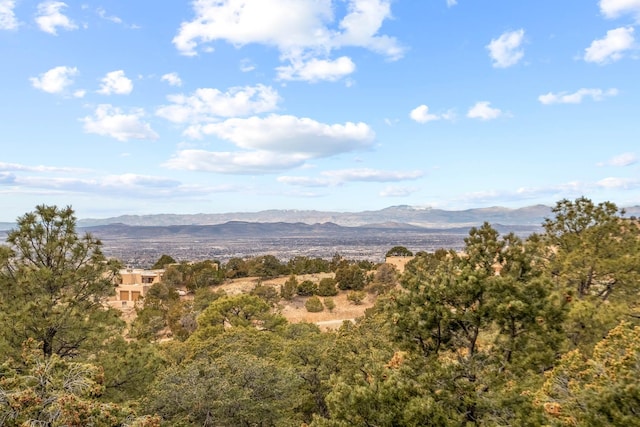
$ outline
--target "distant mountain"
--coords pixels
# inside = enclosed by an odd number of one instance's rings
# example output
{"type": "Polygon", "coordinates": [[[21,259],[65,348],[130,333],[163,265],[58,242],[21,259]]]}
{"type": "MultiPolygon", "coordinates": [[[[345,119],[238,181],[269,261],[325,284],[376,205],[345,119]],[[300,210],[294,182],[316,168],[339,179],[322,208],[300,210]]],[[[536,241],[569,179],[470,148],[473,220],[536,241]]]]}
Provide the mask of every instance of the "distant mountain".
{"type": "Polygon", "coordinates": [[[350,212],[330,212],[310,210],[268,210],[256,212],[247,212],[212,214],[196,214],[188,215],[168,214],[146,215],[128,215],[103,219],[83,219],[78,221],[78,226],[85,227],[113,224],[117,223],[132,226],[168,226],[191,225],[213,225],[234,222],[279,223],[300,223],[309,225],[331,223],[342,226],[351,227],[387,224],[405,224],[419,227],[436,228],[468,227],[479,225],[486,221],[495,224],[511,225],[540,226],[545,218],[551,215],[551,207],[539,205],[516,209],[497,207],[453,211],[429,208],[423,208],[401,205],[374,211],[350,212]]]}

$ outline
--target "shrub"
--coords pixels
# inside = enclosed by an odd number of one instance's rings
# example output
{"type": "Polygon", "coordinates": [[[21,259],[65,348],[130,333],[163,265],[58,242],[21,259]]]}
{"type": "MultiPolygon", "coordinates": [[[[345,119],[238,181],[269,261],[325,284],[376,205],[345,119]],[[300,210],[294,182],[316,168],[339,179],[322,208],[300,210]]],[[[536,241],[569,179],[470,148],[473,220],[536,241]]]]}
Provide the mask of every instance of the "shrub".
{"type": "Polygon", "coordinates": [[[282,285],[280,287],[280,295],[283,299],[288,300],[292,300],[295,295],[297,291],[298,283],[295,275],[291,275],[287,281],[282,285]]]}
{"type": "Polygon", "coordinates": [[[320,312],[324,310],[324,307],[322,301],[316,296],[311,296],[305,303],[305,308],[306,308],[308,312],[320,312]]]}
{"type": "Polygon", "coordinates": [[[320,280],[318,287],[317,294],[320,296],[334,296],[338,294],[338,291],[336,287],[336,280],[332,278],[328,277],[320,280]]]}
{"type": "Polygon", "coordinates": [[[336,306],[334,300],[331,298],[324,298],[324,306],[332,313],[336,306]]]}
{"type": "Polygon", "coordinates": [[[347,295],[347,300],[356,305],[360,305],[366,296],[366,293],[362,291],[349,291],[347,295]]]}
{"type": "Polygon", "coordinates": [[[299,284],[297,288],[297,294],[301,296],[311,296],[316,294],[318,289],[317,284],[309,280],[305,280],[299,284]]]}

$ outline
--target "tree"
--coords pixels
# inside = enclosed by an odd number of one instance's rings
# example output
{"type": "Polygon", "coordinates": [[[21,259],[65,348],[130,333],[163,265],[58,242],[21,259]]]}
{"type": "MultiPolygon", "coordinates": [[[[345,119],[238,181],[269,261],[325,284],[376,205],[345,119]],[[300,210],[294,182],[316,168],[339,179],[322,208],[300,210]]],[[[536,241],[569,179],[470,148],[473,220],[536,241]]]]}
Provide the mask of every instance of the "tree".
{"type": "Polygon", "coordinates": [[[311,296],[316,294],[318,289],[318,285],[312,281],[310,280],[305,280],[298,284],[297,289],[297,294],[300,296],[311,296]]]}
{"type": "Polygon", "coordinates": [[[636,294],[640,270],[640,228],[637,222],[624,219],[624,212],[611,202],[595,204],[589,199],[582,197],[572,201],[566,200],[559,201],[552,210],[555,217],[544,221],[544,237],[549,249],[548,257],[550,270],[560,283],[579,298],[594,296],[603,300],[613,298],[624,299],[630,294],[636,294]]]}
{"type": "Polygon", "coordinates": [[[156,262],[152,267],[152,269],[162,269],[166,268],[167,265],[176,263],[176,260],[172,257],[168,255],[164,254],[156,261],[156,262]]]}
{"type": "Polygon", "coordinates": [[[336,280],[330,277],[325,277],[320,280],[318,286],[317,295],[322,296],[334,296],[338,294],[338,291],[336,287],[336,280]]]}
{"type": "Polygon", "coordinates": [[[395,246],[389,250],[386,254],[385,257],[401,256],[405,256],[409,257],[413,256],[413,253],[405,247],[403,246],[395,246]]]}
{"type": "Polygon", "coordinates": [[[588,355],[596,343],[625,316],[633,312],[640,278],[640,230],[638,222],[624,219],[624,210],[609,202],[595,204],[589,199],[582,197],[574,201],[562,200],[552,210],[554,217],[544,221],[545,233],[539,238],[545,251],[543,259],[547,272],[553,279],[559,292],[563,293],[568,302],[568,315],[564,326],[571,345],[588,355]]]}
{"type": "Polygon", "coordinates": [[[546,381],[536,395],[536,403],[542,411],[550,425],[565,426],[583,425],[587,426],[640,426],[638,415],[640,408],[640,386],[637,379],[640,374],[640,327],[634,326],[627,322],[621,322],[618,326],[612,329],[607,336],[596,345],[591,358],[587,358],[578,350],[574,350],[564,355],[554,369],[546,374],[546,381]]]}
{"type": "Polygon", "coordinates": [[[115,292],[114,281],[118,271],[118,263],[107,260],[101,250],[102,242],[89,234],[79,237],[76,231],[76,219],[71,207],[60,209],[55,206],[39,205],[34,211],[18,218],[17,228],[10,231],[7,238],[8,246],[0,246],[0,337],[14,349],[19,349],[22,342],[31,338],[41,343],[42,352],[47,358],[55,354],[64,357],[70,357],[93,351],[101,346],[104,338],[119,332],[122,325],[117,311],[105,308],[104,301],[115,292]]]}
{"type": "Polygon", "coordinates": [[[356,264],[348,265],[344,264],[338,268],[335,273],[335,279],[338,284],[338,287],[342,290],[362,290],[365,285],[365,275],[363,270],[356,264]]]}
{"type": "Polygon", "coordinates": [[[308,312],[320,312],[324,310],[324,307],[320,298],[316,296],[311,296],[305,303],[305,308],[306,308],[308,312]]]}
{"type": "Polygon", "coordinates": [[[298,282],[296,276],[292,274],[283,285],[280,286],[280,296],[284,299],[288,301],[292,300],[296,294],[298,286],[298,282]]]}
{"type": "Polygon", "coordinates": [[[134,412],[129,408],[111,403],[104,403],[97,400],[104,390],[102,370],[97,365],[72,361],[67,358],[62,358],[56,354],[45,357],[38,345],[33,339],[28,339],[22,346],[21,363],[10,359],[0,365],[0,424],[7,427],[18,426],[98,426],[102,427],[126,425],[142,427],[159,427],[158,417],[146,417],[136,418],[134,412]]]}

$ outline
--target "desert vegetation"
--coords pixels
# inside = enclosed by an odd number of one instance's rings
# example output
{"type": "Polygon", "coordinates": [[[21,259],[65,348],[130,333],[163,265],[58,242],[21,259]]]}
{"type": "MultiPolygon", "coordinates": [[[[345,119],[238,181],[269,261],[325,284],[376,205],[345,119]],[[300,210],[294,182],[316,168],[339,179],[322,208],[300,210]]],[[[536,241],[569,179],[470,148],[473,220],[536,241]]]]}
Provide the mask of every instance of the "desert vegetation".
{"type": "Polygon", "coordinates": [[[640,224],[612,203],[580,199],[559,201],[539,232],[524,239],[513,234],[501,235],[489,222],[470,229],[462,252],[447,248],[414,254],[400,246],[390,249],[389,255],[414,256],[401,273],[390,265],[344,259],[338,253],[331,259],[299,257],[283,262],[272,255],[178,263],[169,254],[160,258],[155,267],[166,269],[161,283],[154,284],[136,308],[135,318],[124,320],[120,312],[102,303],[113,290],[120,262],[104,257],[100,241],[89,235],[77,235],[73,209],[41,206],[19,218],[0,251],[0,425],[92,426],[474,426],[565,426],[638,426],[640,357],[640,224]],[[347,321],[326,329],[309,321],[309,315],[347,321]]]}

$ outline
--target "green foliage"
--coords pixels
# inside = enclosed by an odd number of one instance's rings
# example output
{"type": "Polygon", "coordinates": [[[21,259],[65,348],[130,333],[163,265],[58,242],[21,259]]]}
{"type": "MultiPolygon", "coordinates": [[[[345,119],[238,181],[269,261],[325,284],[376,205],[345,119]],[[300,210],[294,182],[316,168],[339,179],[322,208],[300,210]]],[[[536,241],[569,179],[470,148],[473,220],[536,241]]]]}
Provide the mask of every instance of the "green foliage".
{"type": "Polygon", "coordinates": [[[18,218],[16,229],[10,231],[7,238],[8,246],[0,246],[0,340],[14,350],[19,349],[22,342],[31,338],[42,344],[42,352],[47,357],[55,354],[65,357],[77,356],[100,347],[105,337],[119,333],[123,325],[119,318],[119,313],[104,308],[103,301],[114,292],[114,281],[119,267],[118,263],[107,261],[101,251],[101,242],[88,234],[81,237],[76,234],[76,220],[73,210],[69,207],[62,209],[52,206],[39,205],[35,211],[18,218]]]}
{"type": "Polygon", "coordinates": [[[320,280],[318,284],[317,295],[322,296],[334,296],[338,294],[338,291],[336,287],[336,282],[334,278],[329,277],[325,277],[320,280]]]}
{"type": "Polygon", "coordinates": [[[151,268],[154,269],[162,269],[166,268],[169,264],[175,264],[177,263],[175,259],[169,255],[163,254],[154,264],[151,268]]]}
{"type": "Polygon", "coordinates": [[[389,250],[386,254],[385,257],[403,256],[409,257],[413,256],[413,252],[412,252],[405,247],[403,246],[395,246],[389,250]]]}
{"type": "Polygon", "coordinates": [[[280,299],[280,294],[275,288],[271,286],[267,286],[258,284],[250,291],[250,295],[254,295],[259,297],[268,302],[272,306],[276,306],[280,299]]]}
{"type": "Polygon", "coordinates": [[[640,410],[640,386],[637,379],[640,374],[640,327],[623,322],[611,330],[607,336],[595,346],[592,358],[587,358],[578,350],[571,351],[563,356],[557,366],[545,376],[546,380],[536,396],[536,403],[543,412],[549,425],[560,426],[578,425],[591,426],[635,426],[640,425],[638,414],[640,410]]]}
{"type": "Polygon", "coordinates": [[[298,284],[296,291],[299,296],[311,296],[317,294],[318,288],[318,284],[310,280],[305,280],[298,284]]]}
{"type": "Polygon", "coordinates": [[[278,277],[286,272],[286,268],[274,255],[265,255],[252,258],[247,261],[248,275],[265,279],[278,277]]]}
{"type": "Polygon", "coordinates": [[[225,266],[225,276],[230,279],[234,278],[249,277],[249,271],[247,263],[243,258],[234,257],[229,259],[225,266]]]}
{"type": "Polygon", "coordinates": [[[377,294],[382,294],[394,288],[397,283],[399,275],[394,265],[383,263],[378,266],[374,274],[372,280],[367,289],[377,294]]]}
{"type": "Polygon", "coordinates": [[[330,270],[330,265],[329,261],[319,258],[311,258],[304,256],[297,256],[289,260],[287,266],[290,273],[298,275],[307,274],[313,274],[329,272],[330,270]]]}
{"type": "Polygon", "coordinates": [[[305,303],[305,308],[306,308],[308,312],[320,312],[324,310],[324,307],[320,298],[316,296],[311,296],[305,303]]]}
{"type": "Polygon", "coordinates": [[[146,412],[158,414],[170,425],[195,426],[247,426],[274,425],[291,426],[300,425],[293,411],[297,397],[300,380],[291,369],[269,360],[242,353],[224,355],[214,360],[200,359],[172,367],[161,374],[149,393],[145,403],[146,412]]]}
{"type": "Polygon", "coordinates": [[[366,293],[362,291],[349,291],[347,294],[347,300],[353,304],[358,305],[362,304],[362,303],[366,297],[366,293]]]}
{"type": "Polygon", "coordinates": [[[225,296],[214,301],[201,313],[197,320],[198,328],[192,336],[196,339],[201,340],[218,335],[223,332],[226,328],[243,327],[252,327],[259,328],[263,330],[273,330],[287,321],[284,318],[271,312],[271,306],[264,300],[256,296],[244,294],[239,295],[225,296]]]}
{"type": "Polygon", "coordinates": [[[297,279],[295,275],[291,275],[288,279],[280,288],[280,297],[288,301],[292,300],[295,296],[297,292],[298,284],[297,279]]]}
{"type": "Polygon", "coordinates": [[[30,338],[24,343],[20,364],[10,359],[0,365],[0,422],[7,427],[33,425],[60,426],[113,426],[128,423],[150,427],[159,425],[158,420],[152,417],[136,418],[134,412],[129,408],[110,403],[99,403],[95,398],[103,393],[104,389],[102,370],[93,364],[74,362],[54,354],[45,356],[40,348],[41,344],[30,338]]]}
{"type": "Polygon", "coordinates": [[[350,265],[343,265],[336,270],[335,275],[335,279],[338,284],[339,289],[344,290],[362,290],[365,286],[365,272],[357,265],[354,264],[350,265]]]}
{"type": "Polygon", "coordinates": [[[325,308],[327,308],[331,313],[335,309],[336,305],[333,299],[333,298],[328,297],[323,299],[323,303],[325,308]]]}

